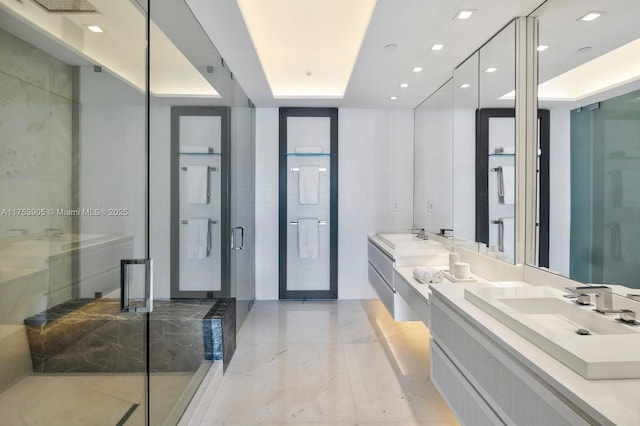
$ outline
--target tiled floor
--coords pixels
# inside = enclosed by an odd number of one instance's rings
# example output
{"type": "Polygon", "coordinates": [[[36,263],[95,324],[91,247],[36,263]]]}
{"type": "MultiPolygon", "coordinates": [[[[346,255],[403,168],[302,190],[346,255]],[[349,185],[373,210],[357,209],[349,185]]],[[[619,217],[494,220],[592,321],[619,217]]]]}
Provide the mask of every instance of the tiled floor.
{"type": "Polygon", "coordinates": [[[239,334],[237,350],[214,399],[209,407],[203,425],[307,424],[350,425],[376,424],[383,425],[457,425],[455,418],[430,381],[428,331],[422,323],[395,323],[379,301],[293,302],[264,302],[256,302],[239,334]]]}
{"type": "MultiPolygon", "coordinates": [[[[134,405],[138,404],[124,425],[144,425],[145,418],[144,394],[145,390],[145,379],[143,375],[135,374],[53,374],[49,375],[35,375],[26,378],[8,390],[0,394],[0,425],[17,426],[21,425],[72,426],[96,425],[115,426],[134,405]]],[[[160,373],[151,375],[151,386],[153,391],[151,405],[152,424],[161,425],[168,416],[174,404],[192,378],[192,374],[168,373],[160,373]]]]}

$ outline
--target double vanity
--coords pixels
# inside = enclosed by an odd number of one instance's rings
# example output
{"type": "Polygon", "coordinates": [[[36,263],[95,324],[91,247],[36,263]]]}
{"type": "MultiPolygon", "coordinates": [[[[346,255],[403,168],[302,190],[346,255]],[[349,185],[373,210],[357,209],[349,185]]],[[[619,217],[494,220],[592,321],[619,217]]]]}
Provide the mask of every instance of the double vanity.
{"type": "MultiPolygon", "coordinates": [[[[377,234],[368,237],[369,263],[369,280],[395,321],[421,321],[430,329],[431,377],[443,396],[463,424],[568,425],[640,425],[640,325],[631,324],[634,310],[638,312],[638,302],[617,296],[613,303],[616,309],[604,314],[594,311],[595,303],[610,295],[607,288],[573,294],[563,287],[580,286],[576,282],[520,265],[510,265],[457,246],[461,259],[471,264],[473,282],[451,282],[446,279],[441,283],[421,284],[412,276],[415,266],[429,266],[448,270],[448,257],[452,247],[451,240],[434,236],[424,241],[411,234],[377,234]],[[575,303],[578,296],[583,304],[592,301],[594,306],[575,303]]],[[[615,288],[617,294],[625,289],[615,288]]]]}

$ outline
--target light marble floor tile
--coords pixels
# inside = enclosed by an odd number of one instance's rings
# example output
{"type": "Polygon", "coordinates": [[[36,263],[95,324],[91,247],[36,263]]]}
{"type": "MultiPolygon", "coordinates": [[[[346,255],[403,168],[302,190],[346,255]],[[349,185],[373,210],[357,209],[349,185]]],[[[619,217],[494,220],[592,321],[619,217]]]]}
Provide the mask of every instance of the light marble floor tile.
{"type": "Polygon", "coordinates": [[[263,303],[256,303],[251,313],[253,320],[245,322],[237,337],[239,347],[242,343],[273,343],[277,342],[300,343],[330,343],[340,341],[340,335],[337,322],[336,302],[310,302],[306,303],[298,302],[267,302],[263,303]]]}
{"type": "Polygon", "coordinates": [[[254,306],[238,335],[238,347],[218,390],[201,425],[272,425],[293,424],[316,425],[457,425],[455,418],[430,381],[429,366],[429,333],[422,323],[395,323],[379,301],[295,302],[258,302],[254,306]]]}
{"type": "Polygon", "coordinates": [[[338,344],[314,343],[294,344],[258,344],[255,348],[239,347],[224,377],[220,388],[205,418],[212,423],[222,418],[224,422],[253,424],[270,423],[304,423],[321,421],[333,423],[355,421],[355,412],[344,359],[338,344]]]}

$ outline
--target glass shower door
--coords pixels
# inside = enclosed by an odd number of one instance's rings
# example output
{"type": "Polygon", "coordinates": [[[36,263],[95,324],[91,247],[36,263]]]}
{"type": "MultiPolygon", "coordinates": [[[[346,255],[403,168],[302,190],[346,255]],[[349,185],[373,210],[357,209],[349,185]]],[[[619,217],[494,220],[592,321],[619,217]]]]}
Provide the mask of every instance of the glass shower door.
{"type": "Polygon", "coordinates": [[[148,263],[148,111],[147,10],[143,1],[115,0],[57,2],[41,0],[32,2],[0,2],[0,345],[0,403],[1,423],[14,425],[125,424],[145,424],[148,420],[148,303],[151,287],[148,263]]]}

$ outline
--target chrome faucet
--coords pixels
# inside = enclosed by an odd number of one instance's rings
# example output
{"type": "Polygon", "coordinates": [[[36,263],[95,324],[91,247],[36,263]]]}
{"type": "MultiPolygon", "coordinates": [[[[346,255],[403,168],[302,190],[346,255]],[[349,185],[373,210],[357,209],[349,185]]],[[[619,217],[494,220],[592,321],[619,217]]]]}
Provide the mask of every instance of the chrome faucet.
{"type": "Polygon", "coordinates": [[[576,303],[582,305],[589,305],[589,294],[595,294],[596,302],[596,307],[595,311],[602,314],[615,313],[621,313],[621,310],[614,310],[613,308],[611,288],[603,285],[595,285],[593,286],[586,286],[566,287],[564,288],[572,294],[566,297],[576,298],[576,303]]]}
{"type": "Polygon", "coordinates": [[[420,238],[424,240],[428,240],[428,237],[424,228],[421,228],[418,233],[417,238],[420,238]]]}

